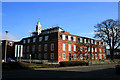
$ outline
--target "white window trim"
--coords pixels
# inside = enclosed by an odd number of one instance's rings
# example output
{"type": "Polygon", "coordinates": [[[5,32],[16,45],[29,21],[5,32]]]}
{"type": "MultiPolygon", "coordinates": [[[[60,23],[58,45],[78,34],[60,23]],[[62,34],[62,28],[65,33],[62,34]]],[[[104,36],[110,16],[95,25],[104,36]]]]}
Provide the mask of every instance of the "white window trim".
{"type": "Polygon", "coordinates": [[[65,35],[62,35],[62,40],[65,40],[65,35]]]}
{"type": "Polygon", "coordinates": [[[63,51],[65,51],[66,46],[64,42],[63,45],[63,51]]]}
{"type": "Polygon", "coordinates": [[[76,51],[76,45],[73,45],[73,51],[76,51]]]}
{"type": "Polygon", "coordinates": [[[76,37],[73,37],[73,41],[76,41],[76,37]]]}
{"type": "Polygon", "coordinates": [[[68,40],[71,41],[71,36],[68,36],[68,40]]]}
{"type": "Polygon", "coordinates": [[[71,44],[68,44],[68,51],[71,51],[71,44]]]}
{"type": "Polygon", "coordinates": [[[83,41],[83,39],[81,37],[80,40],[81,44],[83,41]]]}

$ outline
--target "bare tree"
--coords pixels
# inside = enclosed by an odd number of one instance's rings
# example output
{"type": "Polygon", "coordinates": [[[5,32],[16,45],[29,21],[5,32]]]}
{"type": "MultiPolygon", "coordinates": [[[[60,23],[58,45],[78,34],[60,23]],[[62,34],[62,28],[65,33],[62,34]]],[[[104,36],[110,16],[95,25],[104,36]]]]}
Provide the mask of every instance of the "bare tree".
{"type": "Polygon", "coordinates": [[[111,60],[114,60],[114,50],[116,50],[120,45],[120,29],[118,21],[114,21],[113,19],[109,19],[102,22],[103,23],[97,24],[95,27],[94,25],[95,29],[95,31],[94,29],[95,34],[94,38],[98,38],[102,40],[105,44],[107,44],[110,49],[111,60]]]}

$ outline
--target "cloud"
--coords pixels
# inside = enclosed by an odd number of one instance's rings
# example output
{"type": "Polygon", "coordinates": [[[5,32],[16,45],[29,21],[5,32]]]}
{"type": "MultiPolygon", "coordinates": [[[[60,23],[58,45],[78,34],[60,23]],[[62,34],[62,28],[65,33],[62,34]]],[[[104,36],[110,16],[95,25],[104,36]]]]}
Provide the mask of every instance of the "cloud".
{"type": "MultiPolygon", "coordinates": [[[[17,41],[21,41],[17,38],[18,37],[9,33],[7,35],[7,40],[17,41]]],[[[6,40],[6,34],[4,33],[0,33],[0,39],[5,40],[6,40]]]]}

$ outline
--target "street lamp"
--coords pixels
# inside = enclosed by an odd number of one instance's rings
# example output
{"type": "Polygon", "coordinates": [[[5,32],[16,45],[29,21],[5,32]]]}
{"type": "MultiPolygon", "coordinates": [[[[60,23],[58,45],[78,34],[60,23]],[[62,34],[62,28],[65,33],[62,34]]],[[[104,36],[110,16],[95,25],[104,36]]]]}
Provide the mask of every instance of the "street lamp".
{"type": "Polygon", "coordinates": [[[6,58],[7,46],[7,37],[8,31],[4,31],[6,32],[6,39],[5,50],[5,61],[6,63],[6,58]]]}
{"type": "Polygon", "coordinates": [[[30,65],[31,63],[31,54],[29,55],[30,57],[30,65]]]}

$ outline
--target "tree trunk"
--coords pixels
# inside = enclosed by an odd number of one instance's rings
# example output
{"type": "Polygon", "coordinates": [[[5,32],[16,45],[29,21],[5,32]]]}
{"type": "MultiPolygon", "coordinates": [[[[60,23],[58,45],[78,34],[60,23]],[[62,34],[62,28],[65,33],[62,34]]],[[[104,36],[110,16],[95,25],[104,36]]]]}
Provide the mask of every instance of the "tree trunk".
{"type": "Polygon", "coordinates": [[[110,52],[111,60],[114,60],[114,50],[112,49],[110,49],[110,52]]]}

